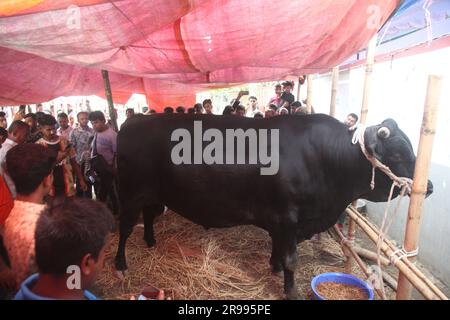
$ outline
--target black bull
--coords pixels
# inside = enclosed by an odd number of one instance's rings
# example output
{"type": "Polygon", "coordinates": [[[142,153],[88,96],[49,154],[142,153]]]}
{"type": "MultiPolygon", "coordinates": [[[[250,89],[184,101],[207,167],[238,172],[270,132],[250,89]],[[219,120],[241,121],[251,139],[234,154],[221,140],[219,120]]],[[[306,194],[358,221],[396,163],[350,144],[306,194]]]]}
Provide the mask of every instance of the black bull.
{"type": "MultiPolygon", "coordinates": [[[[374,191],[370,189],[372,168],[357,145],[351,143],[352,135],[344,125],[333,118],[323,115],[295,116],[282,116],[269,119],[251,119],[232,116],[192,115],[169,115],[140,116],[129,120],[118,135],[119,196],[121,204],[120,239],[116,260],[116,269],[126,270],[125,248],[126,242],[142,210],[145,224],[144,238],[149,246],[155,245],[153,226],[154,218],[163,212],[164,205],[192,221],[205,227],[228,227],[251,224],[267,230],[272,240],[272,253],[270,261],[273,271],[284,271],[284,289],[288,298],[297,298],[297,292],[294,280],[294,273],[297,263],[296,244],[326,230],[335,224],[339,216],[350,202],[359,198],[375,201],[386,201],[391,183],[386,175],[377,170],[374,191]],[[179,128],[185,128],[194,137],[194,121],[201,121],[202,129],[216,128],[225,135],[225,129],[279,129],[279,170],[274,175],[261,175],[261,164],[173,164],[172,150],[179,142],[170,140],[172,133],[179,128]]],[[[410,141],[393,120],[387,119],[382,124],[366,128],[365,144],[368,151],[384,163],[398,176],[413,178],[415,158],[410,141]]],[[[427,193],[431,193],[432,187],[430,182],[427,193]]],[[[211,142],[203,142],[204,148],[211,142]]],[[[398,196],[398,188],[394,195],[398,196]]]]}

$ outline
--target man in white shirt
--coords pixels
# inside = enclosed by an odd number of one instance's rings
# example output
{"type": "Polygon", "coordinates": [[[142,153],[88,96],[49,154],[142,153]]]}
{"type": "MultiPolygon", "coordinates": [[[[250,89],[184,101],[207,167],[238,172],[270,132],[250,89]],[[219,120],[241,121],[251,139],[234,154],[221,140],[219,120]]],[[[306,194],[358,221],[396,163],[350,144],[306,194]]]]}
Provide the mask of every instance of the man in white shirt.
{"type": "Polygon", "coordinates": [[[6,155],[10,149],[19,144],[25,143],[30,133],[30,127],[24,122],[19,120],[15,120],[10,126],[8,132],[8,137],[0,149],[0,174],[3,176],[14,199],[16,195],[15,186],[12,180],[7,173],[5,166],[6,159],[6,155]]]}

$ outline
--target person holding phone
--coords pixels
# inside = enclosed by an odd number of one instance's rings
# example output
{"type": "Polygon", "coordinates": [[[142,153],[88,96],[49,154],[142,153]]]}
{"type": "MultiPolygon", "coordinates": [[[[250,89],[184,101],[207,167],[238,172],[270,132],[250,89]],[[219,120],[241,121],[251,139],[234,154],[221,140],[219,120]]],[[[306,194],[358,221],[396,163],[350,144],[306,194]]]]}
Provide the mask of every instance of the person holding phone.
{"type": "Polygon", "coordinates": [[[14,115],[13,120],[14,121],[18,120],[22,121],[23,120],[26,113],[26,106],[24,105],[20,105],[19,107],[19,111],[14,115]]]}
{"type": "Polygon", "coordinates": [[[73,197],[76,193],[74,183],[74,175],[78,178],[82,191],[87,191],[87,185],[76,160],[76,152],[67,139],[56,134],[56,119],[50,115],[44,115],[39,119],[40,131],[43,137],[36,142],[54,151],[57,156],[57,163],[53,171],[53,186],[49,194],[53,197],[60,196],[73,197]]]}

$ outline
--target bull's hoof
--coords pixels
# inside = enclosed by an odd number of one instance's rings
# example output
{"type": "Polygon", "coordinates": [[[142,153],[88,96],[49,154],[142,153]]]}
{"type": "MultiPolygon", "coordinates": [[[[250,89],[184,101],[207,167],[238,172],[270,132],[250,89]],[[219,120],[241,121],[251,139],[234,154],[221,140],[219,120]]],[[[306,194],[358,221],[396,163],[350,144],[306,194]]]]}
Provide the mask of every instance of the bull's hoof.
{"type": "Polygon", "coordinates": [[[121,270],[123,271],[117,270],[115,272],[117,277],[121,280],[124,280],[127,275],[127,270],[121,270]]]}
{"type": "Polygon", "coordinates": [[[287,293],[286,291],[286,299],[289,300],[302,300],[296,289],[292,288],[294,289],[288,291],[287,293]]]}

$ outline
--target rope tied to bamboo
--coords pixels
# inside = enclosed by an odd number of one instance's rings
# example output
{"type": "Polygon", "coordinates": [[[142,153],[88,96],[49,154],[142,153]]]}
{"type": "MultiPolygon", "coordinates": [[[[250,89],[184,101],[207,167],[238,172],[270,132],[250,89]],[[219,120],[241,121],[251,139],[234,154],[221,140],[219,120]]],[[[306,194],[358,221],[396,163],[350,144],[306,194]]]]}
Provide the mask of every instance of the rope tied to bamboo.
{"type": "Polygon", "coordinates": [[[407,258],[414,257],[418,255],[419,250],[418,246],[415,250],[410,251],[406,251],[406,250],[403,245],[401,249],[399,249],[395,250],[389,257],[390,263],[395,266],[396,263],[402,259],[406,257],[407,258]]]}

